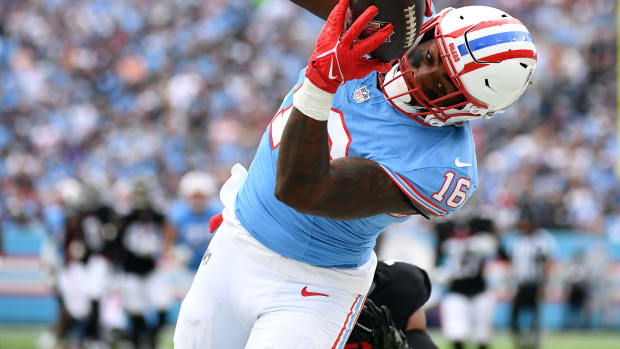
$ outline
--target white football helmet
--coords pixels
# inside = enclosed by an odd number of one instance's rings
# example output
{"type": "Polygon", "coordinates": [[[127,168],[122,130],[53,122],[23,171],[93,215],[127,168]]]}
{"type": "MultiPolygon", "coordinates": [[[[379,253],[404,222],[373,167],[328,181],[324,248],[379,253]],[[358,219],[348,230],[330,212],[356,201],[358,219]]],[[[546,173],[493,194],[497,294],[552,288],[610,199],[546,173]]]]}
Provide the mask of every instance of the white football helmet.
{"type": "Polygon", "coordinates": [[[407,55],[403,56],[379,83],[388,101],[398,110],[415,119],[420,117],[433,126],[442,126],[480,118],[489,118],[503,111],[518,99],[527,87],[537,63],[537,53],[530,32],[519,20],[498,9],[484,6],[469,6],[456,9],[446,8],[423,25],[419,35],[433,36],[447,73],[458,90],[448,95],[433,99],[426,96],[417,83],[407,55]],[[441,101],[459,96],[460,103],[444,107],[438,105],[441,101]]]}
{"type": "Polygon", "coordinates": [[[214,180],[211,175],[205,172],[199,171],[191,171],[185,174],[184,174],[179,183],[179,194],[185,198],[189,198],[195,194],[200,194],[206,197],[208,197],[214,194],[216,190],[216,185],[214,180]]]}

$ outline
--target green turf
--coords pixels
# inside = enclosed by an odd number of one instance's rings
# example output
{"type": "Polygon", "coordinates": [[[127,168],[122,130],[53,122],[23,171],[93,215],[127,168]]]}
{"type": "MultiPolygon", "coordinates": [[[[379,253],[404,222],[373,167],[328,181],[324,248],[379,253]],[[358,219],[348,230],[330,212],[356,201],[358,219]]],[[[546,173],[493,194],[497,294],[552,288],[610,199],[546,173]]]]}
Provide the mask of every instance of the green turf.
{"type": "MultiPolygon", "coordinates": [[[[541,349],[616,349],[620,348],[620,333],[602,332],[558,332],[544,333],[542,337],[542,344],[541,349]]],[[[491,346],[492,349],[514,349],[512,338],[506,333],[500,333],[495,336],[491,346]]],[[[432,336],[438,346],[442,349],[450,349],[451,347],[438,333],[432,333],[432,336]]],[[[469,349],[473,349],[476,347],[470,344],[469,349]]]]}
{"type": "MultiPolygon", "coordinates": [[[[620,348],[620,333],[608,332],[598,332],[557,332],[545,333],[543,336],[543,344],[541,349],[616,349],[620,348]]],[[[36,340],[45,328],[41,326],[0,325],[0,349],[34,349],[36,340]]],[[[509,336],[505,333],[500,333],[495,336],[491,349],[514,349],[509,336]]],[[[162,338],[162,342],[160,348],[165,349],[172,348],[172,328],[167,328],[162,338]]],[[[441,349],[450,349],[449,345],[441,336],[438,332],[432,331],[431,335],[441,349]]],[[[474,349],[474,346],[470,346],[469,349],[474,349]]]]}
{"type": "Polygon", "coordinates": [[[40,333],[41,329],[37,327],[19,326],[2,326],[0,329],[0,349],[28,349],[35,348],[34,344],[37,337],[40,333]]]}

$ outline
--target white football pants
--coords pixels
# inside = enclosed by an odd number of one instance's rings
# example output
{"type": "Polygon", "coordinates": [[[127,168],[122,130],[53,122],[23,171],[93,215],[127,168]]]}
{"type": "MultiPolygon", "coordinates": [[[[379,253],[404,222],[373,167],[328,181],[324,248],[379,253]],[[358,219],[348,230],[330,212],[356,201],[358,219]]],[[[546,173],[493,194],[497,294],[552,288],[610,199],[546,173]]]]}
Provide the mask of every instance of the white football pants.
{"type": "Polygon", "coordinates": [[[441,323],[442,331],[445,337],[452,341],[464,341],[471,339],[478,343],[489,343],[493,330],[494,306],[495,302],[493,296],[488,292],[484,292],[472,297],[467,297],[461,294],[455,293],[450,293],[445,296],[441,303],[440,309],[441,323]]]}
{"type": "Polygon", "coordinates": [[[233,166],[233,177],[222,187],[221,198],[225,208],[223,214],[224,220],[214,237],[197,272],[191,287],[182,304],[174,335],[175,349],[300,348],[343,348],[360,312],[373,277],[376,264],[376,257],[373,252],[371,259],[361,267],[354,269],[321,268],[284,257],[268,249],[253,238],[234,216],[234,198],[238,189],[245,179],[245,169],[233,166]]]}

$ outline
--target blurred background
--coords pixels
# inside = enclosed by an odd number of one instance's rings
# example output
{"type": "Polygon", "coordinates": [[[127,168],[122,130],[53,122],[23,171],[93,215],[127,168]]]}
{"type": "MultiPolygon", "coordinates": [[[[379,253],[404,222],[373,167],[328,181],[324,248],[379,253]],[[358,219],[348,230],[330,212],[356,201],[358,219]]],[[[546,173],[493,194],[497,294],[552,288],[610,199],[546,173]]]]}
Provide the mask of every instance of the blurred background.
{"type": "MultiPolygon", "coordinates": [[[[236,161],[248,167],[262,133],[306,62],[323,22],[286,0],[1,0],[0,5],[0,335],[0,348],[107,348],[111,344],[135,348],[171,347],[170,334],[181,300],[210,239],[209,218],[221,210],[217,193],[236,161]]],[[[544,348],[617,348],[620,329],[620,185],[617,174],[617,5],[615,0],[435,0],[437,9],[475,4],[495,6],[522,20],[531,31],[538,50],[538,66],[531,85],[519,102],[491,121],[473,122],[479,165],[480,187],[463,210],[446,220],[412,219],[385,232],[377,247],[379,258],[394,258],[418,264],[433,274],[434,292],[426,310],[434,338],[445,348],[450,347],[442,332],[441,301],[455,289],[454,250],[469,250],[467,257],[479,251],[476,267],[493,304],[490,311],[495,332],[490,347],[514,347],[510,337],[515,297],[522,282],[515,250],[528,230],[541,236],[539,286],[539,338],[544,348]],[[485,235],[481,248],[451,247],[450,238],[485,235]],[[481,218],[486,226],[471,224],[481,218]]]]}

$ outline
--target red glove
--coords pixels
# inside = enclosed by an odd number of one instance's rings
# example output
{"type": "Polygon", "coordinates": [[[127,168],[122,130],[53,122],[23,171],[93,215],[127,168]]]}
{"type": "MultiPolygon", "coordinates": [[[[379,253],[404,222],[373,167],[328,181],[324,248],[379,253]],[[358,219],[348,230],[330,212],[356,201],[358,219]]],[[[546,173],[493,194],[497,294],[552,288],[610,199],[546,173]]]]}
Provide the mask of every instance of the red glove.
{"type": "Polygon", "coordinates": [[[223,222],[223,218],[222,213],[220,213],[211,217],[209,223],[210,229],[210,233],[213,234],[219,227],[222,223],[223,222]]]}
{"type": "Polygon", "coordinates": [[[316,47],[309,61],[306,76],[311,82],[323,91],[334,94],[339,86],[350,80],[362,78],[373,71],[388,72],[391,68],[391,64],[375,59],[371,59],[364,57],[375,49],[387,39],[393,30],[392,24],[387,25],[369,37],[359,41],[355,40],[370,21],[378,12],[376,6],[371,6],[365,10],[363,14],[359,16],[344,35],[346,16],[349,0],[340,0],[330,14],[317,40],[316,47]]]}

